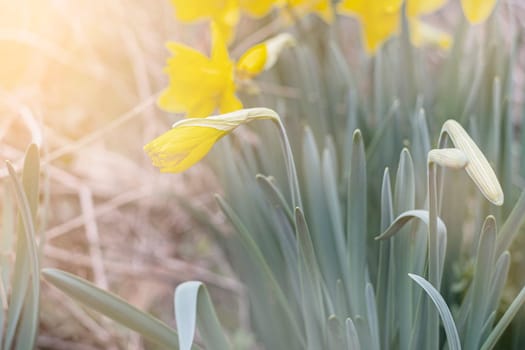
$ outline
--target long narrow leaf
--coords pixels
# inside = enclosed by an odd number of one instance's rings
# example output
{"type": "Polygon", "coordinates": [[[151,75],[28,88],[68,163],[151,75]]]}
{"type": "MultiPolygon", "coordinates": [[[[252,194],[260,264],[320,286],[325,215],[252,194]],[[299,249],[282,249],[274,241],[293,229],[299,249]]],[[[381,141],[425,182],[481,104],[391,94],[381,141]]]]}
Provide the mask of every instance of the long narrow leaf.
{"type": "Polygon", "coordinates": [[[461,345],[458,332],[453,318],[451,313],[445,301],[441,295],[430,283],[420,276],[413,274],[409,274],[410,279],[411,278],[423,288],[427,294],[431,299],[435,305],[441,317],[445,331],[448,340],[449,350],[461,350],[461,345]]]}
{"type": "MultiPolygon", "coordinates": [[[[171,349],[173,348],[178,349],[178,337],[176,332],[161,321],[150,315],[138,309],[112,293],[102,290],[91,283],[67,272],[56,269],[47,268],[42,270],[42,274],[46,280],[72,298],[90,308],[141,334],[146,338],[154,343],[171,349]]],[[[195,345],[191,348],[197,350],[202,348],[195,345]]]]}
{"type": "Polygon", "coordinates": [[[523,287],[517,297],[513,301],[504,314],[493,329],[480,349],[483,350],[489,350],[494,348],[497,342],[520,309],[525,302],[525,287],[523,287]]]}
{"type": "MultiPolygon", "coordinates": [[[[18,343],[16,347],[23,346],[30,349],[34,347],[38,324],[38,316],[40,292],[40,282],[38,254],[35,239],[35,226],[31,209],[29,202],[23,187],[17,178],[16,173],[12,165],[8,161],[6,163],[14,190],[16,200],[22,220],[24,236],[19,236],[20,251],[26,252],[21,256],[17,256],[17,260],[27,257],[28,271],[30,275],[30,288],[27,292],[29,293],[29,298],[27,299],[25,317],[20,330],[24,335],[18,343]]],[[[6,340],[6,347],[11,341],[14,333],[14,329],[9,327],[14,327],[17,323],[8,323],[8,333],[6,333],[12,337],[6,340]]],[[[33,161],[35,161],[31,155],[26,160],[24,171],[33,172],[29,168],[34,166],[33,161]],[[26,165],[29,161],[30,165],[26,165]]],[[[34,189],[30,185],[29,190],[34,189]]],[[[19,276],[20,279],[26,276],[19,276]]],[[[38,191],[38,185],[35,190],[38,191]]],[[[35,193],[30,195],[34,197],[35,193]]]]}

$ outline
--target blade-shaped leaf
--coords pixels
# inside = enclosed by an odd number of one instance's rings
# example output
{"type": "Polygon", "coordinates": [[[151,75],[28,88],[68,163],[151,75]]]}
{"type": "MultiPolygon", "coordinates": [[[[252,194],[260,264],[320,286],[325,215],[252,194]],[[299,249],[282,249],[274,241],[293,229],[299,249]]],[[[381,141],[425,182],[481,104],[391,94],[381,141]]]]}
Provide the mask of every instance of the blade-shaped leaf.
{"type": "Polygon", "coordinates": [[[442,320],[445,331],[448,340],[449,350],[461,350],[461,345],[459,337],[454,320],[450,311],[445,301],[441,295],[430,283],[420,276],[413,274],[409,274],[410,279],[411,278],[423,288],[427,294],[431,299],[436,307],[439,313],[442,320]]]}
{"type": "Polygon", "coordinates": [[[202,282],[194,281],[190,281],[179,285],[175,291],[174,300],[175,318],[176,316],[179,344],[181,350],[191,350],[194,338],[196,325],[198,326],[203,342],[207,349],[228,350],[230,346],[226,337],[224,334],[208,292],[206,288],[202,282]]]}
{"type": "MultiPolygon", "coordinates": [[[[155,343],[170,348],[178,348],[178,337],[176,332],[161,321],[150,315],[138,309],[112,293],[102,290],[91,283],[67,272],[56,269],[47,268],[42,270],[42,274],[46,280],[72,298],[90,308],[141,334],[146,338],[155,343]]],[[[195,350],[202,349],[195,345],[191,348],[195,350]]]]}
{"type": "Polygon", "coordinates": [[[503,334],[508,325],[509,325],[525,302],[525,287],[523,287],[517,297],[513,301],[504,314],[493,329],[480,349],[483,350],[488,350],[493,349],[499,339],[503,334]]]}
{"type": "MultiPolygon", "coordinates": [[[[23,271],[27,270],[30,276],[30,289],[27,291],[28,281],[21,281],[17,283],[13,290],[20,288],[22,289],[22,295],[16,295],[16,299],[11,302],[16,307],[21,308],[23,300],[27,292],[30,299],[26,299],[26,305],[27,309],[24,313],[23,321],[21,324],[21,331],[25,331],[24,335],[18,343],[16,347],[23,346],[26,348],[33,348],[37,331],[40,290],[39,262],[37,249],[35,239],[35,226],[31,208],[26,193],[32,190],[38,191],[38,185],[30,181],[26,192],[17,178],[16,173],[12,165],[8,162],[6,162],[7,167],[14,190],[16,200],[23,226],[22,230],[24,235],[18,235],[17,250],[17,264],[15,264],[15,275],[17,271],[17,267],[23,271]],[[27,259],[27,261],[19,261],[22,259],[27,259]]],[[[9,348],[13,338],[20,310],[15,310],[14,314],[9,313],[8,320],[6,338],[6,348],[9,348]]],[[[32,173],[34,165],[35,160],[32,155],[34,148],[30,147],[28,151],[31,155],[25,159],[24,172],[28,172],[32,174],[25,177],[35,177],[32,173]]],[[[21,276],[15,276],[16,279],[20,279],[27,278],[26,274],[21,276]]],[[[38,196],[32,193],[31,196],[34,200],[38,196]]],[[[38,163],[38,154],[36,160],[38,163]]]]}

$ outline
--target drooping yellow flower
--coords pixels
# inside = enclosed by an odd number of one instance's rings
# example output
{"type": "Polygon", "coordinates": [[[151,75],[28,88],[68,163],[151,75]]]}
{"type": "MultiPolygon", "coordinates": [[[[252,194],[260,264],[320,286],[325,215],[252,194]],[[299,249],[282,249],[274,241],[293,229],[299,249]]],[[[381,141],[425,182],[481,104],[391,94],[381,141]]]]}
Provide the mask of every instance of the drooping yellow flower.
{"type": "Polygon", "coordinates": [[[235,96],[234,63],[229,57],[226,46],[221,33],[216,24],[212,23],[212,52],[210,58],[187,46],[177,43],[168,43],[168,49],[174,54],[168,61],[165,71],[168,75],[170,80],[169,85],[162,93],[158,101],[160,107],[170,112],[186,113],[195,117],[205,117],[211,114],[217,109],[222,113],[230,112],[243,107],[241,101],[235,96]]]}
{"type": "Polygon", "coordinates": [[[256,45],[247,50],[239,59],[236,66],[236,77],[241,80],[246,79],[251,79],[262,72],[271,68],[276,62],[279,55],[284,48],[294,45],[296,40],[288,33],[282,33],[262,43],[256,45]]]}
{"type": "Polygon", "coordinates": [[[206,118],[192,118],[184,119],[174,124],[171,130],[163,134],[144,146],[144,150],[152,160],[154,166],[160,168],[160,172],[165,172],[178,173],[186,170],[202,159],[211,149],[218,140],[232,131],[239,126],[254,120],[269,119],[279,121],[279,116],[272,110],[265,108],[253,108],[236,111],[231,113],[220,115],[210,116],[206,118]]]}
{"type": "Polygon", "coordinates": [[[356,16],[360,20],[363,40],[367,53],[373,54],[381,44],[391,36],[397,33],[399,29],[400,17],[400,13],[402,6],[403,0],[376,0],[372,1],[366,0],[344,0],[339,3],[337,8],[340,13],[356,16]]]}
{"type": "Polygon", "coordinates": [[[294,16],[303,17],[310,13],[314,13],[328,23],[331,23],[333,20],[333,13],[332,9],[331,0],[286,0],[286,4],[291,11],[293,12],[294,16]]]}
{"type": "Polygon", "coordinates": [[[473,24],[476,24],[485,21],[491,13],[497,2],[497,0],[461,0],[461,4],[466,18],[473,24]]]}

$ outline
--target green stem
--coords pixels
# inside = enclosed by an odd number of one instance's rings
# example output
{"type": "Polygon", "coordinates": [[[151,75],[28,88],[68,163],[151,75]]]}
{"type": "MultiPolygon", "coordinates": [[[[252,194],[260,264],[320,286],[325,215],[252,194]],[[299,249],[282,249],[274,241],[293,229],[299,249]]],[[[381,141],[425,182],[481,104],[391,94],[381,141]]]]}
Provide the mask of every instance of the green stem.
{"type": "MultiPolygon", "coordinates": [[[[428,263],[429,282],[439,291],[440,287],[439,269],[438,265],[439,261],[439,251],[437,241],[437,199],[436,176],[436,166],[434,162],[428,162],[428,188],[429,212],[428,263]]],[[[429,321],[427,330],[429,335],[429,349],[438,349],[439,345],[439,320],[438,315],[432,304],[428,302],[429,321]]]]}
{"type": "Polygon", "coordinates": [[[280,136],[282,143],[282,148],[287,168],[287,172],[292,201],[293,208],[299,207],[302,208],[302,204],[298,181],[297,173],[294,160],[293,155],[292,149],[284,126],[280,118],[276,118],[272,120],[274,120],[279,130],[280,136]]]}

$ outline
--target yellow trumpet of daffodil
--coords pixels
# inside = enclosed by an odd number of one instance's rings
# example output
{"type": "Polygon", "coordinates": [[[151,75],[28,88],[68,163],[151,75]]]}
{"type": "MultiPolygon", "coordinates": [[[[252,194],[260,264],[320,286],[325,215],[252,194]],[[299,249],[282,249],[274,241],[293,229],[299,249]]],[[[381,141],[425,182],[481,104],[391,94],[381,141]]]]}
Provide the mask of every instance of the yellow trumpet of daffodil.
{"type": "Polygon", "coordinates": [[[216,115],[203,118],[190,118],[184,119],[174,124],[171,130],[163,134],[144,146],[144,150],[152,160],[154,166],[160,168],[160,172],[169,172],[174,173],[183,172],[201,160],[211,149],[216,142],[224,136],[230,133],[239,126],[255,120],[259,120],[270,119],[280,123],[280,119],[277,113],[270,109],[264,108],[251,108],[220,115],[216,115]]]}
{"type": "Polygon", "coordinates": [[[211,58],[189,47],[178,43],[168,43],[168,49],[174,54],[168,61],[165,70],[170,80],[168,87],[161,93],[158,103],[161,108],[169,112],[189,114],[193,117],[205,117],[211,115],[217,110],[221,113],[227,113],[242,108],[242,104],[235,94],[237,89],[236,80],[242,80],[251,79],[273,65],[282,49],[294,43],[291,34],[280,34],[248,50],[241,58],[236,66],[234,61],[230,59],[224,39],[220,30],[213,21],[211,26],[212,38],[212,47],[211,58]]]}

